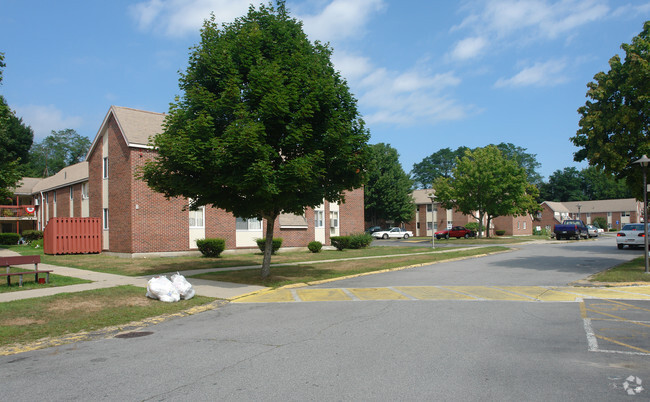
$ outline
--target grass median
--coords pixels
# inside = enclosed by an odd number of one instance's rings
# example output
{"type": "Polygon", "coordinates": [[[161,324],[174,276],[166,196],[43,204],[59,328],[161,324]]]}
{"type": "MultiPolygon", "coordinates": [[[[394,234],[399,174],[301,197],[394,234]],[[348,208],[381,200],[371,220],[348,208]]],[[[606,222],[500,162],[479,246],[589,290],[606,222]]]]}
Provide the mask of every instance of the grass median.
{"type": "Polygon", "coordinates": [[[406,254],[397,256],[385,255],[379,257],[340,261],[327,261],[323,262],[313,261],[311,264],[307,262],[296,265],[272,266],[270,276],[262,281],[259,269],[248,269],[214,272],[192,276],[194,278],[265,286],[274,288],[292,284],[318,281],[384,270],[393,268],[432,263],[459,258],[470,257],[508,250],[504,247],[493,246],[487,247],[470,248],[459,250],[442,250],[422,252],[415,254],[406,254]]]}
{"type": "Polygon", "coordinates": [[[644,257],[642,256],[630,261],[629,261],[607,270],[591,276],[588,280],[595,282],[613,282],[611,283],[620,282],[646,282],[650,283],[650,274],[645,274],[645,264],[644,257]]]}
{"type": "Polygon", "coordinates": [[[0,303],[0,346],[26,343],[47,338],[87,331],[93,331],[108,327],[123,325],[131,322],[162,315],[176,313],[189,308],[208,303],[214,299],[197,296],[189,300],[182,300],[176,303],[165,303],[145,297],[145,289],[132,286],[121,286],[112,288],[73,293],[65,293],[52,296],[0,303]]]}

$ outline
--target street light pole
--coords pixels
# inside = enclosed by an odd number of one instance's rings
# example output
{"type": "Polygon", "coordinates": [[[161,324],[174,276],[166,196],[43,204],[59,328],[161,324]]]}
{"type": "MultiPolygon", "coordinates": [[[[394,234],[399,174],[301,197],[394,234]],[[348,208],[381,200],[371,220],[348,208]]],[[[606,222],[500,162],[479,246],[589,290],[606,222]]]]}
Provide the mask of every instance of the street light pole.
{"type": "Polygon", "coordinates": [[[428,195],[428,196],[431,201],[432,217],[432,224],[431,228],[432,232],[432,248],[435,248],[435,208],[434,199],[435,197],[433,193],[432,193],[428,195]]]}
{"type": "Polygon", "coordinates": [[[578,220],[582,219],[581,218],[581,210],[582,204],[578,203],[577,205],[578,211],[578,220]]]}
{"type": "Polygon", "coordinates": [[[650,158],[649,158],[644,154],[643,156],[633,163],[638,163],[642,166],[643,172],[643,185],[644,207],[643,215],[644,221],[643,223],[644,227],[644,250],[645,272],[646,274],[650,273],[649,269],[648,252],[648,230],[647,213],[648,209],[647,200],[647,167],[650,162],[650,158]]]}

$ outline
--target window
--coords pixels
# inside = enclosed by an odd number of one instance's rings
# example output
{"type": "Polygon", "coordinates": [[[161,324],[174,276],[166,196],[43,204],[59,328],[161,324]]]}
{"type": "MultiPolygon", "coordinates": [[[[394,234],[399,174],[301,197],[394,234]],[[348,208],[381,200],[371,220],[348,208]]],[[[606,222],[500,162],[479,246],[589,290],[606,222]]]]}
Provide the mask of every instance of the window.
{"type": "Polygon", "coordinates": [[[189,226],[192,228],[201,228],[205,227],[204,222],[204,213],[205,209],[203,205],[195,211],[190,210],[189,213],[189,226]]]}
{"type": "Polygon", "coordinates": [[[612,216],[612,212],[607,212],[607,216],[610,217],[612,216]]]}
{"type": "Polygon", "coordinates": [[[520,230],[520,224],[522,223],[518,222],[517,223],[517,230],[520,230]]]}
{"type": "Polygon", "coordinates": [[[246,219],[237,217],[236,220],[236,230],[241,231],[258,231],[262,229],[262,221],[257,218],[250,218],[246,219]]]}
{"type": "Polygon", "coordinates": [[[57,193],[55,190],[53,193],[53,203],[56,203],[57,201],[57,193]]]}
{"type": "Polygon", "coordinates": [[[527,228],[527,222],[523,222],[523,229],[526,230],[527,228]]]}
{"type": "Polygon", "coordinates": [[[103,211],[103,228],[104,230],[108,230],[109,228],[109,212],[108,208],[104,208],[103,211]]]}
{"type": "Polygon", "coordinates": [[[69,189],[70,196],[70,200],[73,200],[73,188],[71,185],[69,189]]]}
{"type": "Polygon", "coordinates": [[[338,219],[339,214],[338,211],[330,211],[330,227],[332,228],[336,228],[339,226],[338,219]]]}
{"type": "Polygon", "coordinates": [[[416,222],[416,228],[419,229],[420,229],[420,222],[416,222]]]}
{"type": "Polygon", "coordinates": [[[86,182],[84,183],[82,183],[81,188],[82,195],[82,199],[87,199],[89,198],[88,193],[88,183],[86,182]]]}
{"type": "Polygon", "coordinates": [[[45,203],[48,204],[49,202],[49,195],[47,192],[45,195],[45,203]]]}
{"type": "Polygon", "coordinates": [[[324,227],[324,211],[320,210],[316,210],[314,211],[315,215],[315,228],[320,228],[324,227]]]}
{"type": "Polygon", "coordinates": [[[109,168],[108,157],[104,157],[103,160],[103,178],[106,179],[108,178],[109,170],[109,168]]]}
{"type": "Polygon", "coordinates": [[[622,212],[621,213],[621,217],[628,217],[630,216],[630,212],[628,211],[624,211],[622,212]]]}
{"type": "Polygon", "coordinates": [[[432,206],[431,204],[427,204],[427,212],[432,212],[432,206]]]}
{"type": "Polygon", "coordinates": [[[427,230],[432,230],[432,222],[427,222],[427,230]]]}

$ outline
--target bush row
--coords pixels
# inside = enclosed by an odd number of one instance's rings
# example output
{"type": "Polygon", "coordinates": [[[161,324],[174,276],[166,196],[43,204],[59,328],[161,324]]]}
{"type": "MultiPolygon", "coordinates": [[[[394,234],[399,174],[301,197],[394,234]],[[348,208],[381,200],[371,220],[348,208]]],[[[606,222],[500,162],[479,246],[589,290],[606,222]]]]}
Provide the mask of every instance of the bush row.
{"type": "Polygon", "coordinates": [[[23,231],[22,236],[23,237],[25,241],[30,242],[44,238],[43,237],[43,232],[39,230],[27,230],[23,231]]]}
{"type": "Polygon", "coordinates": [[[17,233],[0,233],[0,245],[16,245],[20,239],[20,235],[17,233]]]}
{"type": "Polygon", "coordinates": [[[346,249],[359,249],[368,247],[371,243],[373,239],[371,235],[367,233],[362,233],[358,234],[354,234],[346,236],[334,236],[330,238],[331,244],[340,251],[346,249]]]}

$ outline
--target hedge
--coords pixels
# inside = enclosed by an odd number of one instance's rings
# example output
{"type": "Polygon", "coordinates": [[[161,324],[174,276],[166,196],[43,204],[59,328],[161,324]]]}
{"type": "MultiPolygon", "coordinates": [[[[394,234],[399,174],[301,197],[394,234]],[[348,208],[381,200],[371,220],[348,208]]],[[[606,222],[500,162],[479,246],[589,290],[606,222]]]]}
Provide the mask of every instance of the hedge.
{"type": "Polygon", "coordinates": [[[323,246],[321,242],[317,241],[313,241],[309,243],[307,247],[313,253],[317,253],[321,251],[322,247],[323,246]]]}
{"type": "Polygon", "coordinates": [[[197,239],[196,243],[199,250],[205,257],[218,257],[225,249],[225,239],[221,238],[207,238],[205,239],[197,239]]]}
{"type": "Polygon", "coordinates": [[[0,245],[16,245],[20,239],[20,235],[17,233],[0,233],[0,245]]]}
{"type": "MultiPolygon", "coordinates": [[[[273,238],[272,241],[272,254],[276,254],[276,253],[281,247],[283,240],[282,238],[273,238]]],[[[265,238],[260,238],[262,239],[256,239],[256,240],[258,247],[262,253],[264,253],[266,240],[265,238]]]]}

